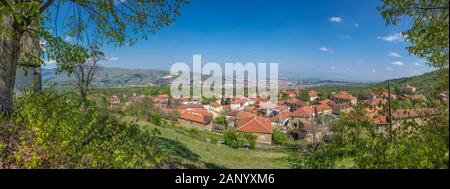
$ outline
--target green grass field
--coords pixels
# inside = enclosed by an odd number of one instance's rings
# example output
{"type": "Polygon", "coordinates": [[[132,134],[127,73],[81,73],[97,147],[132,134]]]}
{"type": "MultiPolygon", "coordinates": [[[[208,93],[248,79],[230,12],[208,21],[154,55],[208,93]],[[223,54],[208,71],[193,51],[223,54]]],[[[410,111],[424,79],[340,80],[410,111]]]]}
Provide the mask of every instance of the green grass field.
{"type": "MultiPolygon", "coordinates": [[[[179,126],[157,126],[145,121],[140,120],[135,123],[141,125],[145,129],[157,128],[161,133],[157,140],[161,147],[161,151],[165,154],[167,158],[164,162],[161,168],[219,168],[242,169],[277,169],[290,168],[288,160],[289,154],[294,152],[287,149],[280,150],[270,149],[237,149],[231,148],[225,145],[217,145],[217,141],[222,140],[222,136],[201,131],[187,129],[179,126]]],[[[129,117],[125,120],[129,121],[134,119],[129,117]]]]}

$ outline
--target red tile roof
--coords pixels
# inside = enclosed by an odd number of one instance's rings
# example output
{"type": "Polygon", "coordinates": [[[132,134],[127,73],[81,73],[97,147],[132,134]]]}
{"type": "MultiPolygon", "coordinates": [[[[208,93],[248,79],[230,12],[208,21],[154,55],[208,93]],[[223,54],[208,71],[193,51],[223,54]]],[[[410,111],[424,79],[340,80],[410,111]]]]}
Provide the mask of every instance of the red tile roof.
{"type": "Polygon", "coordinates": [[[357,98],[351,95],[347,92],[346,91],[342,91],[338,93],[335,97],[335,98],[347,100],[351,100],[357,98]]]}
{"type": "Polygon", "coordinates": [[[318,97],[318,93],[316,91],[312,90],[308,92],[308,96],[311,97],[318,97]]]}
{"type": "Polygon", "coordinates": [[[212,102],[211,102],[208,104],[215,107],[219,107],[222,105],[214,101],[212,102]]]}
{"type": "Polygon", "coordinates": [[[325,99],[319,102],[321,104],[325,104],[331,107],[336,106],[336,103],[333,101],[329,99],[325,99]]]}
{"type": "Polygon", "coordinates": [[[186,120],[195,122],[200,123],[205,125],[209,123],[212,119],[212,117],[209,113],[201,111],[195,111],[187,110],[189,111],[184,111],[180,114],[179,118],[186,120]]]}
{"type": "Polygon", "coordinates": [[[320,104],[316,106],[316,112],[320,112],[331,111],[332,109],[329,105],[325,104],[320,104]]]}
{"type": "Polygon", "coordinates": [[[255,117],[238,121],[238,126],[237,124],[236,130],[242,132],[254,133],[258,133],[271,134],[272,132],[272,128],[271,121],[267,119],[260,117],[255,116],[255,117]]]}
{"type": "Polygon", "coordinates": [[[283,121],[287,119],[291,116],[292,112],[286,111],[285,112],[281,112],[281,113],[271,118],[271,121],[274,122],[278,122],[283,121]]]}
{"type": "Polygon", "coordinates": [[[313,109],[309,106],[306,106],[302,107],[293,112],[292,112],[291,116],[296,117],[309,118],[313,116],[313,109]]]}
{"type": "Polygon", "coordinates": [[[392,113],[392,117],[395,119],[414,118],[415,118],[434,115],[438,114],[437,110],[432,108],[421,108],[417,109],[405,109],[397,110],[392,113]]]}
{"type": "Polygon", "coordinates": [[[244,111],[239,111],[236,115],[236,119],[239,120],[241,120],[251,118],[256,117],[256,114],[244,111]]]}

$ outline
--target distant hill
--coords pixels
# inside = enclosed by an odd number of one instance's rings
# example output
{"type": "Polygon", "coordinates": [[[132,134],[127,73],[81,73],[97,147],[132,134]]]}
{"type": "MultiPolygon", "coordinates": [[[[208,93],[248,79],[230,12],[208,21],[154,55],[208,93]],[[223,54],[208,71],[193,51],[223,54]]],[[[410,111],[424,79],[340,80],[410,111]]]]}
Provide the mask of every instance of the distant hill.
{"type": "MultiPolygon", "coordinates": [[[[170,82],[169,72],[160,70],[138,69],[112,68],[110,67],[100,67],[93,83],[96,86],[155,86],[168,85],[170,82]]],[[[55,74],[56,69],[43,69],[42,74],[44,85],[56,84],[57,85],[73,85],[74,81],[74,76],[72,75],[69,76],[67,73],[55,74]]]]}
{"type": "MultiPolygon", "coordinates": [[[[426,94],[436,90],[437,85],[440,80],[440,77],[442,77],[441,73],[437,70],[431,72],[425,73],[421,75],[409,77],[395,79],[389,80],[392,84],[393,90],[398,90],[399,87],[408,85],[416,87],[418,91],[426,94]]],[[[380,83],[378,83],[370,87],[377,87],[381,88],[387,86],[386,81],[380,83]]]]}

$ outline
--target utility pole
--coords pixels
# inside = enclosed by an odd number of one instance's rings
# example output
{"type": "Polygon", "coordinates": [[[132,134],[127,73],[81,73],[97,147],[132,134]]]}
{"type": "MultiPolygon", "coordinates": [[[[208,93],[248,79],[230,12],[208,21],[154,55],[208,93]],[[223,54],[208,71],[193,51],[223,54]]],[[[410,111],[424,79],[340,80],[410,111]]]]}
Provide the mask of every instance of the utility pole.
{"type": "Polygon", "coordinates": [[[390,81],[387,81],[388,89],[388,112],[389,128],[389,135],[391,141],[392,139],[392,118],[391,101],[391,92],[390,81]]]}

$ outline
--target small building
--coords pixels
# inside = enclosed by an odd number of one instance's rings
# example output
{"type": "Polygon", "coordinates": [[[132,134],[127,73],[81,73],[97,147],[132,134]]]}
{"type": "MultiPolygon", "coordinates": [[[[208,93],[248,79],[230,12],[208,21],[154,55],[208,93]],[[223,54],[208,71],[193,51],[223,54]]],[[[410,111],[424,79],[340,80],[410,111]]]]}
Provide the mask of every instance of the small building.
{"type": "Polygon", "coordinates": [[[211,110],[217,113],[223,112],[223,110],[224,110],[222,105],[217,102],[213,101],[215,102],[210,102],[209,104],[211,108],[211,110]]]}
{"type": "Polygon", "coordinates": [[[308,93],[308,95],[310,102],[311,102],[319,98],[319,94],[315,91],[314,90],[310,90],[308,93]]]}
{"type": "Polygon", "coordinates": [[[203,111],[189,110],[183,110],[185,111],[181,111],[179,117],[179,121],[180,125],[187,127],[203,130],[211,131],[212,128],[211,123],[212,119],[212,115],[207,112],[203,111]]]}
{"type": "Polygon", "coordinates": [[[241,132],[254,134],[256,137],[256,142],[258,143],[271,144],[272,142],[272,128],[271,121],[262,117],[254,116],[253,118],[249,118],[241,120],[238,121],[238,124],[236,128],[236,131],[241,132]]]}
{"type": "Polygon", "coordinates": [[[316,105],[315,110],[316,110],[316,114],[319,115],[328,115],[332,114],[332,109],[329,105],[325,104],[318,104],[320,105],[316,105]]]}
{"type": "Polygon", "coordinates": [[[341,91],[337,94],[334,94],[333,99],[334,97],[334,101],[336,101],[338,103],[349,103],[353,105],[356,105],[357,101],[357,98],[349,94],[349,93],[345,91],[341,91]]]}
{"type": "Polygon", "coordinates": [[[351,105],[347,103],[342,103],[337,105],[332,108],[332,113],[338,115],[342,114],[343,113],[348,113],[352,111],[353,109],[351,105]]]}
{"type": "Polygon", "coordinates": [[[406,94],[412,94],[416,92],[416,87],[414,86],[410,86],[408,83],[407,86],[403,86],[402,88],[402,92],[406,94]]]}
{"type": "Polygon", "coordinates": [[[297,128],[299,122],[311,122],[314,115],[314,111],[311,106],[304,106],[291,113],[290,118],[291,116],[290,123],[290,127],[293,128],[297,128]]]}

